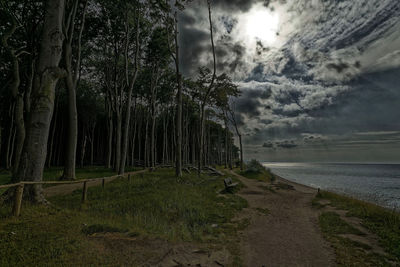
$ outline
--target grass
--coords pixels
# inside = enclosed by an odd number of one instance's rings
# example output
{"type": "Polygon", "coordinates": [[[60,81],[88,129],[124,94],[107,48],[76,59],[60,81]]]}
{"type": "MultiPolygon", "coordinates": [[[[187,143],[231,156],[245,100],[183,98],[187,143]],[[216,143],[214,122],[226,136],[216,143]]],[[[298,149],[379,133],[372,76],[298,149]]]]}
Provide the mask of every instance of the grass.
{"type": "MultiPolygon", "coordinates": [[[[318,205],[318,200],[324,199],[329,201],[331,206],[348,211],[346,215],[360,218],[362,222],[362,226],[372,233],[379,237],[379,243],[389,256],[389,259],[398,263],[400,262],[400,214],[376,205],[348,197],[328,192],[322,192],[313,202],[313,206],[319,208],[325,207],[322,205],[318,205]]],[[[319,221],[323,232],[325,236],[333,245],[337,254],[337,258],[340,264],[345,265],[352,263],[351,265],[354,266],[353,262],[363,264],[371,264],[374,266],[388,266],[387,259],[380,255],[366,252],[365,250],[360,250],[361,245],[343,237],[339,237],[338,234],[357,234],[354,230],[350,228],[340,219],[339,215],[324,212],[320,216],[319,221]]]]}
{"type": "MultiPolygon", "coordinates": [[[[133,177],[130,184],[126,179],[119,179],[107,184],[104,190],[100,187],[89,188],[87,204],[81,205],[81,189],[70,195],[54,197],[49,200],[58,208],[23,204],[21,217],[17,219],[5,216],[11,207],[0,207],[0,266],[53,265],[142,265],[148,260],[160,256],[160,242],[171,244],[178,242],[193,242],[217,249],[227,245],[233,256],[238,252],[238,240],[237,231],[247,225],[245,221],[232,221],[235,214],[248,205],[245,200],[234,194],[219,194],[224,187],[222,178],[203,176],[199,178],[195,175],[186,174],[180,179],[175,179],[173,170],[165,169],[133,177]],[[104,237],[105,233],[114,237],[111,239],[104,237]]],[[[240,264],[240,258],[235,257],[236,264],[240,264]]]]}
{"type": "Polygon", "coordinates": [[[364,235],[366,234],[357,229],[352,226],[346,222],[342,220],[338,214],[334,212],[325,212],[320,215],[319,220],[322,230],[326,233],[330,235],[349,234],[360,235],[364,235]]]}
{"type": "Polygon", "coordinates": [[[271,182],[273,175],[269,170],[250,171],[248,170],[240,171],[240,169],[236,169],[236,167],[234,170],[236,173],[249,179],[254,179],[260,181],[267,182],[271,182]]]}

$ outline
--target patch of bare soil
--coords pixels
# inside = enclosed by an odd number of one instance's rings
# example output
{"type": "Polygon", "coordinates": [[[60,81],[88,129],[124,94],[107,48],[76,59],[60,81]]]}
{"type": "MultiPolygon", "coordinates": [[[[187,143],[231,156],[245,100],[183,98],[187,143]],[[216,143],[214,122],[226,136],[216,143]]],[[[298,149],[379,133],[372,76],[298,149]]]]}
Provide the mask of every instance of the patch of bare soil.
{"type": "Polygon", "coordinates": [[[151,240],[139,237],[128,237],[120,233],[103,233],[89,236],[89,239],[96,250],[103,254],[110,255],[115,266],[163,266],[227,266],[231,262],[230,253],[226,249],[205,247],[205,245],[190,243],[172,243],[167,241],[156,239],[151,240]]]}
{"type": "MultiPolygon", "coordinates": [[[[276,181],[279,189],[275,193],[264,189],[263,194],[246,194],[246,192],[259,192],[261,183],[259,181],[251,180],[231,172],[231,174],[236,176],[245,184],[247,188],[238,194],[249,202],[249,207],[242,212],[238,217],[246,217],[250,219],[250,225],[244,230],[241,240],[241,251],[244,261],[244,266],[335,266],[334,262],[335,258],[333,249],[330,246],[323,238],[318,226],[318,218],[319,212],[311,207],[311,202],[317,192],[315,189],[290,182],[281,178],[276,181]],[[260,214],[259,209],[268,210],[268,215],[260,214]]],[[[278,189],[274,185],[273,189],[278,189]]]]}

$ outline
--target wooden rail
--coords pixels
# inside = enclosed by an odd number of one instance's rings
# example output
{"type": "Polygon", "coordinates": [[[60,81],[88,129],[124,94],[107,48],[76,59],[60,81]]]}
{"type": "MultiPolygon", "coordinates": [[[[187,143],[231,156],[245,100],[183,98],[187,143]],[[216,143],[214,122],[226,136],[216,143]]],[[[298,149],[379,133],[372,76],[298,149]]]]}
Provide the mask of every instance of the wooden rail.
{"type": "Polygon", "coordinates": [[[11,188],[15,187],[14,203],[12,212],[14,216],[18,217],[20,214],[24,188],[25,185],[44,185],[48,184],[55,185],[70,184],[74,184],[83,183],[82,197],[81,202],[82,204],[86,202],[87,198],[88,183],[96,181],[102,181],[102,187],[105,188],[105,181],[111,179],[122,178],[127,176],[130,183],[132,175],[145,172],[146,170],[138,171],[134,172],[126,173],[122,175],[117,175],[106,177],[87,179],[68,181],[22,181],[18,183],[2,185],[0,185],[0,189],[11,188]]]}

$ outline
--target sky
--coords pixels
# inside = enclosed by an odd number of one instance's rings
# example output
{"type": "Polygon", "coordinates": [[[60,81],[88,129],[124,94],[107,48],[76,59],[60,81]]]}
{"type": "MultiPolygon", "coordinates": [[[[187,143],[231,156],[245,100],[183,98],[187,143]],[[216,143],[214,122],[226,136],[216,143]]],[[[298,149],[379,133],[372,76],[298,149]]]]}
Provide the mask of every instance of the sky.
{"type": "MultiPolygon", "coordinates": [[[[400,162],[400,0],[394,0],[235,0],[214,0],[212,6],[212,17],[214,25],[217,57],[217,74],[226,73],[231,76],[241,90],[241,96],[235,103],[244,143],[245,159],[255,158],[262,161],[363,162],[400,162]]],[[[195,77],[198,67],[210,64],[212,59],[206,1],[193,1],[180,15],[180,41],[182,52],[182,68],[185,75],[195,77]]]]}

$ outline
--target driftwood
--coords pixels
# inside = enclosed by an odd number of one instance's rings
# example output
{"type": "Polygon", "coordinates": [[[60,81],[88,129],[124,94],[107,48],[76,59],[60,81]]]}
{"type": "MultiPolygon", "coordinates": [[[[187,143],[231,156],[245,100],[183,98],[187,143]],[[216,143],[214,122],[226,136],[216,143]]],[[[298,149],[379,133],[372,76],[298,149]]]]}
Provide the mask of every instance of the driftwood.
{"type": "Polygon", "coordinates": [[[213,175],[221,176],[225,175],[216,169],[208,166],[203,167],[208,170],[208,172],[209,170],[211,175],[213,175]]]}

